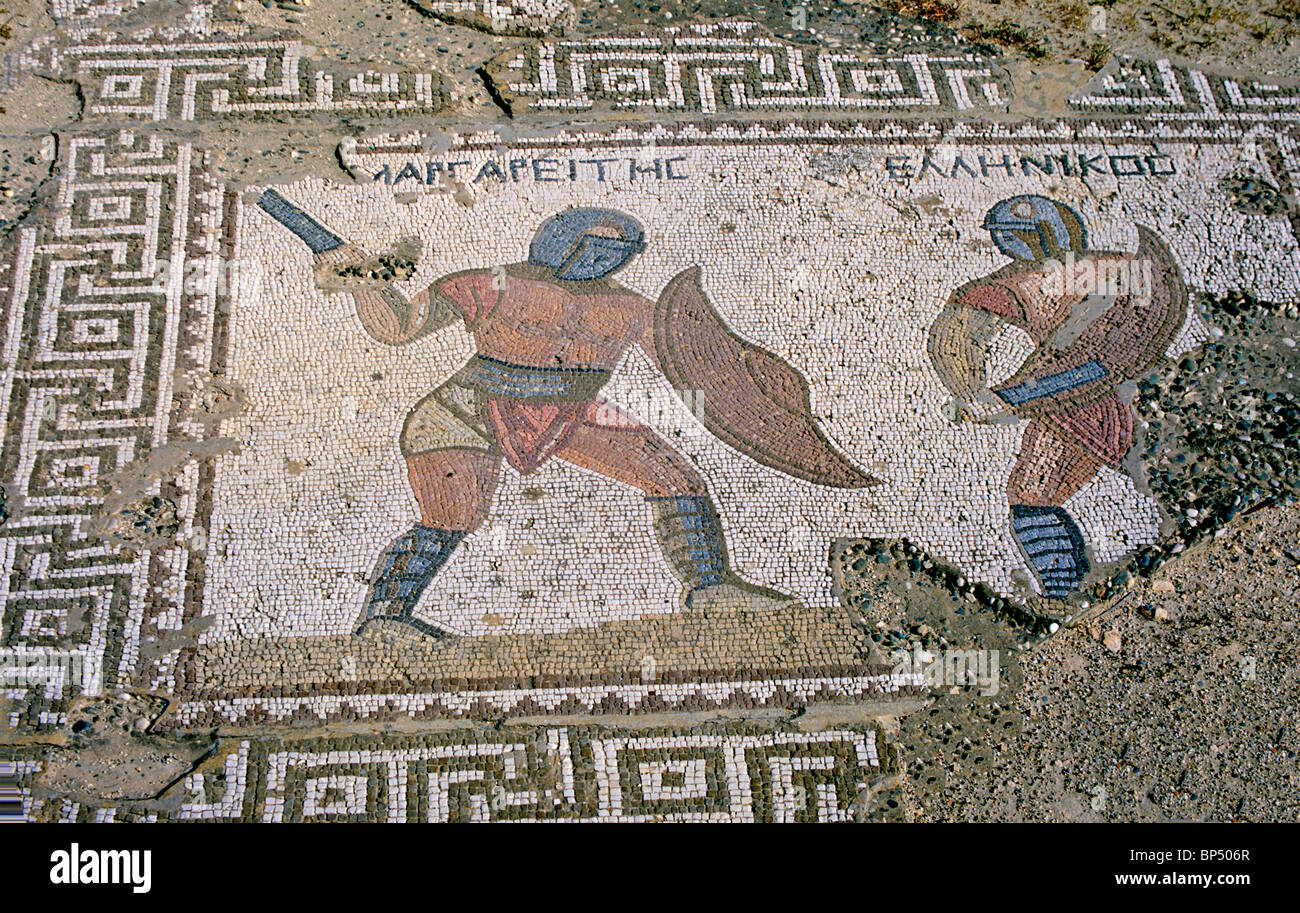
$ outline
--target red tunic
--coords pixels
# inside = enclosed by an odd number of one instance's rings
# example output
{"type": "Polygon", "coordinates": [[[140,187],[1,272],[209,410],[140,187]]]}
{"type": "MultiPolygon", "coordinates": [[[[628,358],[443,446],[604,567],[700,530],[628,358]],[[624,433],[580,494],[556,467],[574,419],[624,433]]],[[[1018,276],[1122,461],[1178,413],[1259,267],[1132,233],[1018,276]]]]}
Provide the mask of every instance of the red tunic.
{"type": "MultiPolygon", "coordinates": [[[[1039,347],[1008,385],[1089,362],[1103,362],[1109,370],[1107,376],[1080,387],[1040,398],[1028,409],[1016,410],[1042,420],[1107,464],[1117,468],[1134,442],[1134,422],[1131,407],[1119,399],[1114,387],[1149,368],[1157,356],[1151,356],[1154,346],[1135,346],[1130,338],[1136,333],[1158,336],[1157,344],[1166,348],[1182,317],[1161,313],[1162,301],[1142,307],[1123,299],[1093,321],[1067,350],[1044,349],[1045,343],[1070,315],[1086,293],[1056,296],[1045,295],[1042,290],[1046,273],[1041,267],[1015,265],[983,280],[978,280],[957,292],[957,303],[993,313],[1025,331],[1039,347]]],[[[1123,256],[1103,255],[1093,262],[1123,260],[1123,256]]]]}
{"type": "MultiPolygon", "coordinates": [[[[599,407],[599,401],[533,401],[506,395],[487,395],[484,416],[502,453],[510,464],[522,474],[530,474],[566,444],[580,423],[599,407]]],[[[467,324],[472,325],[489,314],[499,301],[499,275],[487,270],[474,270],[451,275],[435,283],[432,290],[451,301],[459,309],[467,324]]]]}

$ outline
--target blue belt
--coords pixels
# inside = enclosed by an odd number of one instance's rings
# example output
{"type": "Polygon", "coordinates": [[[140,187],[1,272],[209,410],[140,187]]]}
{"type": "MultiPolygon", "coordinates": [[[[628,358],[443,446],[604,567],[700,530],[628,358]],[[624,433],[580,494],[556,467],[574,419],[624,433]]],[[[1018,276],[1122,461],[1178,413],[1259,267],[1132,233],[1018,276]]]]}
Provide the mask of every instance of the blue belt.
{"type": "Polygon", "coordinates": [[[558,401],[579,401],[591,399],[608,380],[611,373],[608,369],[594,368],[556,368],[518,365],[477,354],[460,374],[462,382],[491,394],[520,399],[536,399],[558,401]]]}
{"type": "Polygon", "coordinates": [[[1099,361],[1092,360],[1073,368],[1032,381],[995,390],[996,394],[1006,402],[1012,405],[1016,405],[1068,391],[1108,376],[1109,372],[1099,361]]]}

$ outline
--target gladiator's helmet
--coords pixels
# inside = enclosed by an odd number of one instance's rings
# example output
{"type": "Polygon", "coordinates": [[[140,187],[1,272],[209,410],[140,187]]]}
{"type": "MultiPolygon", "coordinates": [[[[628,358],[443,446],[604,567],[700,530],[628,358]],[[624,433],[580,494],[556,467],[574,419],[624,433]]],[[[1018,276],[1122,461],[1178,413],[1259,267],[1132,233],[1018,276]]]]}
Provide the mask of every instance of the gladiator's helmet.
{"type": "Polygon", "coordinates": [[[543,223],[532,240],[529,252],[529,264],[551,268],[558,279],[569,281],[591,280],[609,275],[623,266],[645,247],[643,229],[635,219],[619,211],[597,208],[579,208],[560,213],[543,223]]]}
{"type": "Polygon", "coordinates": [[[1051,259],[1062,260],[1068,251],[1078,255],[1087,249],[1087,233],[1081,217],[1068,205],[1041,195],[1018,195],[999,201],[987,212],[982,226],[989,230],[996,246],[1004,253],[1018,260],[1040,262],[1051,259]]]}

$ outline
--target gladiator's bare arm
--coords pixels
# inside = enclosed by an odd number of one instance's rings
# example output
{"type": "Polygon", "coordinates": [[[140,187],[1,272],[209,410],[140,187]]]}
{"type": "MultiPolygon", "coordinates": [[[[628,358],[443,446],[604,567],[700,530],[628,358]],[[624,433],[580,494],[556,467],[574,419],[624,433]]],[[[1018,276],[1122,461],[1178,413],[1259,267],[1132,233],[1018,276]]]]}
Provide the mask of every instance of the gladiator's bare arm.
{"type": "Polygon", "coordinates": [[[1005,322],[998,317],[986,311],[953,302],[949,302],[931,326],[929,333],[928,348],[932,363],[949,391],[966,401],[987,400],[986,367],[990,346],[1005,322]]]}
{"type": "Polygon", "coordinates": [[[318,287],[328,291],[344,291],[352,295],[358,317],[367,333],[374,339],[389,345],[403,345],[461,320],[461,315],[450,303],[426,289],[408,299],[390,283],[363,276],[340,275],[340,268],[365,262],[370,256],[354,245],[346,244],[315,256],[315,274],[318,287]]]}

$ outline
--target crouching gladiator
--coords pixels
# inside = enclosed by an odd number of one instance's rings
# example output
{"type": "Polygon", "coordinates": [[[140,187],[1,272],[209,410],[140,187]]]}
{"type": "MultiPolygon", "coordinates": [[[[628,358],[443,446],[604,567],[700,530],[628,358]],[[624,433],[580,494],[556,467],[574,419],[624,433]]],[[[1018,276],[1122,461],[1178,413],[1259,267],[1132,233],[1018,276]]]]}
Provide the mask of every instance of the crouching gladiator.
{"type": "Polygon", "coordinates": [[[993,411],[1027,420],[1018,455],[1007,484],[1011,529],[1046,599],[1063,600],[1079,589],[1090,570],[1083,533],[1063,505],[1104,467],[1119,469],[1134,440],[1133,408],[1121,398],[1119,388],[1151,369],[1167,352],[1187,315],[1187,294],[1177,263],[1167,248],[1150,229],[1137,225],[1137,253],[1090,250],[1083,220],[1066,204],[1038,195],[1021,195],[998,202],[983,220],[997,248],[1012,259],[1004,267],[959,287],[931,328],[928,343],[932,361],[946,387],[955,395],[956,419],[988,420],[993,411]],[[1035,347],[1012,377],[990,389],[985,381],[991,345],[1007,324],[1025,332],[1035,347]]]}

